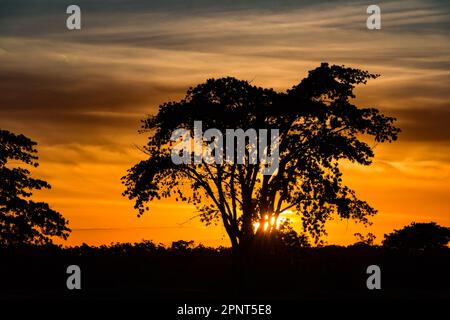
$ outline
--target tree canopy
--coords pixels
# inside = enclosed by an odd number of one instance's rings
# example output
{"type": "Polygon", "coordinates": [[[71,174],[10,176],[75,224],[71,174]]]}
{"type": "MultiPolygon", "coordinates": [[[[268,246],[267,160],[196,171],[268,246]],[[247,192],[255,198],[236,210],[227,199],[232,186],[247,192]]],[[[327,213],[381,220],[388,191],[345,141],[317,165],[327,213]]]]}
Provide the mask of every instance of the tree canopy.
{"type": "Polygon", "coordinates": [[[382,243],[384,247],[391,249],[398,249],[421,250],[441,248],[445,248],[450,241],[450,228],[441,226],[434,222],[424,223],[416,223],[414,222],[398,230],[394,230],[391,234],[386,234],[382,243]]]}
{"type": "Polygon", "coordinates": [[[363,165],[369,165],[375,155],[367,137],[376,143],[395,141],[400,130],[394,126],[395,118],[385,116],[375,108],[360,108],[353,104],[354,87],[378,76],[366,71],[323,63],[311,72],[301,82],[285,92],[278,92],[272,89],[255,86],[248,82],[231,77],[211,79],[188,90],[183,99],[162,104],[158,113],[144,120],[141,132],[149,135],[147,145],[142,148],[147,157],[128,170],[127,176],[122,178],[126,188],[124,195],[135,201],[135,207],[141,216],[148,208],[148,202],[163,197],[174,197],[179,200],[194,204],[198,209],[201,220],[208,224],[220,221],[226,229],[234,249],[246,247],[261,237],[266,237],[277,232],[280,214],[287,212],[300,215],[304,231],[317,241],[325,232],[325,222],[335,217],[354,219],[366,224],[376,212],[368,203],[357,198],[355,192],[343,183],[339,162],[344,159],[363,165]],[[228,129],[279,129],[278,145],[279,157],[278,169],[270,175],[262,175],[260,170],[268,165],[263,162],[238,164],[233,162],[174,164],[171,158],[171,151],[174,146],[170,138],[175,129],[183,128],[194,134],[194,121],[202,121],[203,130],[214,128],[224,132],[228,129]]]}
{"type": "Polygon", "coordinates": [[[52,237],[60,237],[64,239],[68,237],[70,230],[67,226],[68,221],[63,218],[61,214],[51,209],[47,203],[41,202],[37,202],[30,200],[34,190],[49,189],[50,185],[45,181],[30,177],[30,171],[25,168],[17,166],[18,162],[32,167],[37,167],[38,165],[35,147],[37,143],[22,135],[17,135],[5,130],[0,130],[0,244],[6,245],[29,244],[46,244],[52,242],[52,237]]]}

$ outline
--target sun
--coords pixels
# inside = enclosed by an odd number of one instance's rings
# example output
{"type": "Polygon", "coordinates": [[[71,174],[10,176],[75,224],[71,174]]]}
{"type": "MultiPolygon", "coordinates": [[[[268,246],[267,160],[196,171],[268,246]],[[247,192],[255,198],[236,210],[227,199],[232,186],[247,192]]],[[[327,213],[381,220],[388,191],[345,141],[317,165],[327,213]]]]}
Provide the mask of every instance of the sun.
{"type": "Polygon", "coordinates": [[[263,232],[267,232],[269,233],[274,230],[278,230],[283,222],[286,221],[286,218],[279,215],[277,219],[274,215],[265,214],[263,219],[254,223],[253,224],[255,234],[261,227],[263,232]]]}

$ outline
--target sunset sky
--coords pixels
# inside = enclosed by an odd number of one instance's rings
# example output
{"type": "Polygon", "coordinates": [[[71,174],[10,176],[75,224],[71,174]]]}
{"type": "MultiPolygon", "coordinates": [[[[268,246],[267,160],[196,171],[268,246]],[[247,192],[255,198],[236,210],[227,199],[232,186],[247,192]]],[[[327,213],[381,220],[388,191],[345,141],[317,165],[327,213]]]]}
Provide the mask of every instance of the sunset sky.
{"type": "Polygon", "coordinates": [[[40,166],[33,176],[46,179],[53,189],[36,194],[36,199],[46,201],[68,219],[73,232],[65,245],[100,244],[148,239],[167,244],[174,240],[185,239],[212,245],[229,245],[225,231],[220,226],[206,228],[197,220],[189,220],[195,213],[193,207],[169,200],[152,203],[152,211],[138,219],[132,202],[121,196],[124,188],[120,181],[127,169],[145,156],[136,147],[145,144],[145,137],[138,134],[141,119],[155,112],[161,103],[181,98],[188,87],[212,77],[233,76],[263,86],[283,91],[298,83],[312,69],[324,62],[361,68],[382,75],[356,91],[358,105],[376,107],[398,119],[402,132],[397,143],[375,146],[375,162],[369,167],[344,164],[344,181],[379,211],[372,226],[366,229],[349,221],[335,221],[328,224],[329,235],[325,240],[331,244],[349,244],[355,241],[354,232],[374,232],[379,244],[384,234],[414,221],[434,221],[450,227],[450,1],[393,1],[379,2],[382,14],[382,29],[371,31],[366,28],[367,6],[374,3],[355,1],[229,1],[222,0],[162,1],[31,1],[1,0],[0,5],[0,128],[27,135],[39,143],[40,166]],[[82,14],[82,30],[70,31],[66,29],[66,7],[71,4],[80,5],[82,14]]]}

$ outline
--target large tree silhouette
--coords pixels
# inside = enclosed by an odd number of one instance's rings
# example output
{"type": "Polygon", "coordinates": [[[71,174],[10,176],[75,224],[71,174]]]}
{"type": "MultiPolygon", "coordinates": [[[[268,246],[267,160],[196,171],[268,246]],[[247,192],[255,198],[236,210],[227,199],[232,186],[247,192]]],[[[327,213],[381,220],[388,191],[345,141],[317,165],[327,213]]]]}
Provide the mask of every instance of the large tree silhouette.
{"type": "Polygon", "coordinates": [[[51,187],[48,183],[42,180],[31,178],[29,169],[16,166],[19,163],[34,167],[38,167],[35,145],[37,144],[23,135],[17,135],[5,130],[0,130],[0,244],[4,245],[31,244],[46,244],[52,242],[51,236],[61,237],[65,239],[68,237],[70,230],[67,226],[67,221],[57,212],[51,209],[47,203],[41,202],[35,202],[29,199],[32,195],[33,190],[38,190],[51,187]]]}
{"type": "MultiPolygon", "coordinates": [[[[340,161],[345,159],[364,165],[370,165],[374,154],[365,137],[371,137],[377,143],[395,141],[400,130],[393,125],[395,119],[384,115],[374,108],[359,108],[352,103],[354,87],[378,76],[361,70],[323,63],[297,85],[282,93],[252,85],[248,82],[229,77],[209,80],[188,90],[184,99],[176,102],[168,102],[161,105],[157,114],[144,120],[141,132],[149,134],[148,144],[143,148],[148,157],[131,168],[123,179],[126,186],[124,194],[135,201],[135,207],[141,215],[146,211],[151,200],[174,196],[179,200],[194,204],[198,209],[201,220],[208,224],[221,220],[229,236],[234,252],[251,248],[256,239],[271,237],[276,234],[279,215],[289,209],[301,216],[304,230],[317,240],[325,231],[324,226],[326,221],[334,217],[354,219],[363,223],[369,223],[368,218],[377,212],[366,202],[357,198],[354,191],[343,184],[341,171],[339,167],[340,161]],[[270,175],[261,175],[264,162],[238,164],[229,162],[208,164],[204,161],[197,164],[174,164],[171,158],[173,144],[170,140],[173,129],[184,128],[194,134],[194,121],[202,121],[203,129],[216,128],[223,132],[227,129],[279,129],[279,168],[270,175]]],[[[250,157],[247,151],[246,160],[250,157]]]]}

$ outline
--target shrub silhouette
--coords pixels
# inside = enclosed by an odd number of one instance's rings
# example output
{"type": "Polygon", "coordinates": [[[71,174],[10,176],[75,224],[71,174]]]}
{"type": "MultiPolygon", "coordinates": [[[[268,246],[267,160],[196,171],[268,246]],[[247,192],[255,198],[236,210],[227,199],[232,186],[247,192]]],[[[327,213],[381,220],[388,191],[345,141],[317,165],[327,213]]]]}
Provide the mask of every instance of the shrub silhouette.
{"type": "Polygon", "coordinates": [[[417,223],[413,222],[413,223],[389,234],[386,234],[382,243],[385,248],[394,249],[404,249],[421,250],[441,248],[445,248],[450,240],[450,228],[446,227],[440,226],[434,222],[424,223],[417,223]]]}

